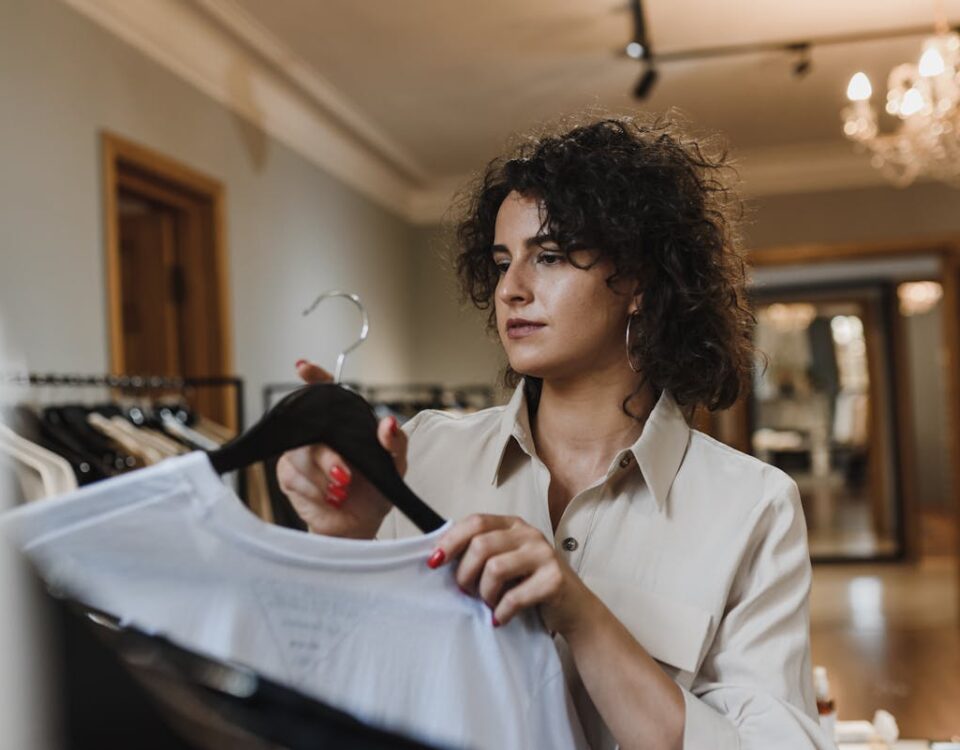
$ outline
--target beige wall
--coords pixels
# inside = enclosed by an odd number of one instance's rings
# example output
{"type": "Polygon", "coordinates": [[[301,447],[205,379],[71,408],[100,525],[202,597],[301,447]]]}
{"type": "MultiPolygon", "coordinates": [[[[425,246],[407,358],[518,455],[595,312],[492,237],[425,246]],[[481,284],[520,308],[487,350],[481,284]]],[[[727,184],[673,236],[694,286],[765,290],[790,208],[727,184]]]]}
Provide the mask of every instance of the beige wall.
{"type": "Polygon", "coordinates": [[[251,416],[259,410],[259,387],[262,382],[291,379],[295,360],[304,355],[333,366],[338,348],[348,344],[359,330],[359,317],[348,301],[327,302],[308,320],[299,314],[322,289],[341,288],[359,293],[369,308],[372,334],[348,362],[345,378],[382,382],[406,381],[412,374],[411,247],[410,226],[360,196],[57,0],[4,0],[0,32],[0,228],[0,315],[15,354],[33,371],[102,372],[108,365],[99,133],[104,127],[188,164],[225,183],[236,371],[247,379],[251,416]]]}
{"type": "Polygon", "coordinates": [[[502,349],[495,335],[485,331],[487,314],[474,308],[471,303],[460,303],[451,253],[442,230],[436,227],[416,229],[413,234],[415,285],[416,292],[412,307],[414,331],[414,379],[421,381],[455,384],[496,384],[505,362],[502,349]]]}
{"type": "Polygon", "coordinates": [[[952,480],[949,459],[949,436],[948,411],[944,406],[948,397],[944,375],[943,336],[943,305],[939,304],[929,312],[905,318],[905,330],[909,356],[910,400],[913,419],[915,475],[917,499],[922,506],[947,511],[950,507],[952,480]]]}
{"type": "Polygon", "coordinates": [[[937,183],[919,183],[904,189],[884,186],[849,190],[767,196],[750,200],[750,221],[746,228],[747,247],[758,248],[804,242],[825,242],[868,241],[951,233],[960,234],[960,191],[937,183]]]}

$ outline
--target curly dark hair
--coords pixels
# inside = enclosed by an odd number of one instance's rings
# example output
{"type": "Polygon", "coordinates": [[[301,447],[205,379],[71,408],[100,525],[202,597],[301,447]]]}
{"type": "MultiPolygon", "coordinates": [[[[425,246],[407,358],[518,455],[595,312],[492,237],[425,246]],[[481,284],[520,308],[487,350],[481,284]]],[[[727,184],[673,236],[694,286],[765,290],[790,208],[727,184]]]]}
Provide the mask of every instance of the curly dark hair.
{"type": "MultiPolygon", "coordinates": [[[[743,205],[722,177],[733,171],[725,150],[715,156],[707,153],[713,139],[697,140],[683,135],[675,117],[661,115],[653,118],[623,117],[599,119],[562,132],[525,138],[508,153],[493,160],[460,199],[460,218],[455,228],[458,249],[455,263],[462,294],[482,310],[489,309],[488,328],[496,329],[494,294],[499,274],[491,256],[496,218],[502,202],[511,191],[542,201],[545,211],[544,228],[568,257],[573,250],[589,248],[612,261],[615,271],[607,280],[609,286],[621,278],[636,279],[640,294],[638,316],[631,328],[630,354],[657,395],[666,388],[690,416],[699,405],[712,411],[730,406],[737,399],[753,364],[752,328],[755,321],[746,303],[744,267],[736,225],[743,216],[743,205]]],[[[506,386],[515,386],[522,377],[508,366],[503,378],[506,386]]],[[[539,397],[540,380],[526,377],[535,397],[539,397]]]]}

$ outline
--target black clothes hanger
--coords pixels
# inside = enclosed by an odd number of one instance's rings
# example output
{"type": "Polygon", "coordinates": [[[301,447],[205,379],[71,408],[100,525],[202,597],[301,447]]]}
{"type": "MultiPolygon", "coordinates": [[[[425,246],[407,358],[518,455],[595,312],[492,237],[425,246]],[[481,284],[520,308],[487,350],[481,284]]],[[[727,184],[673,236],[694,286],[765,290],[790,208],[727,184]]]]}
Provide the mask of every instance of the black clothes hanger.
{"type": "Polygon", "coordinates": [[[305,386],[283,398],[254,426],[218,450],[207,453],[214,468],[220,475],[241,469],[258,462],[270,459],[292,449],[317,443],[325,443],[335,450],[370,481],[383,495],[425,533],[434,531],[446,522],[407,486],[397,471],[392,458],[377,440],[377,420],[369,403],[359,395],[338,385],[324,383],[305,386]]]}
{"type": "Polygon", "coordinates": [[[112,473],[122,472],[128,470],[136,465],[133,457],[123,451],[117,444],[105,437],[88,423],[87,417],[91,410],[87,407],[76,405],[67,405],[59,407],[48,407],[56,410],[61,420],[85,447],[90,452],[102,458],[102,464],[110,469],[112,473]]]}
{"type": "MultiPolygon", "coordinates": [[[[113,474],[110,467],[102,465],[100,458],[90,453],[85,447],[62,422],[59,418],[49,419],[40,417],[27,407],[22,405],[14,407],[19,423],[27,430],[21,433],[30,440],[29,434],[39,435],[39,444],[63,457],[70,463],[79,484],[83,485],[104,479],[113,474]]],[[[19,433],[19,428],[15,427],[19,433]]]]}

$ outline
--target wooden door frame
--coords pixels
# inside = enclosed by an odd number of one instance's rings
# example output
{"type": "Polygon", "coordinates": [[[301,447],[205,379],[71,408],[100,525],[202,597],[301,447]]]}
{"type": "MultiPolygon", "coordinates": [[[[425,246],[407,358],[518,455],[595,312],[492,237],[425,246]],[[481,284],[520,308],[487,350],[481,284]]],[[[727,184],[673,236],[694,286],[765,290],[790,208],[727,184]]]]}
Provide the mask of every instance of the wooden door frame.
{"type": "Polygon", "coordinates": [[[115,375],[125,374],[125,356],[122,323],[122,291],[120,269],[119,221],[118,192],[125,184],[118,168],[121,163],[142,172],[156,177],[175,188],[196,195],[209,202],[212,208],[212,242],[214,250],[215,282],[217,286],[219,326],[222,338],[219,361],[220,372],[208,375],[228,375],[234,370],[233,330],[232,326],[225,217],[225,188],[221,182],[201,173],[186,165],[109,131],[101,131],[100,137],[102,158],[104,217],[110,368],[115,375]]]}
{"type": "MultiPolygon", "coordinates": [[[[945,371],[947,391],[948,435],[951,470],[953,512],[960,530],[960,235],[938,235],[927,237],[866,242],[808,243],[753,249],[744,254],[749,267],[772,268],[789,265],[826,263],[838,261],[869,260],[925,255],[939,257],[943,292],[942,303],[944,326],[942,343],[947,360],[945,371]]],[[[897,428],[904,437],[912,434],[912,412],[907,393],[896,393],[895,409],[897,428]]],[[[735,422],[740,432],[734,438],[742,441],[747,438],[746,405],[742,399],[736,406],[735,422]]],[[[905,480],[913,476],[912,460],[907,456],[905,480]]],[[[914,494],[910,487],[909,496],[914,494]]],[[[957,552],[960,562],[960,548],[957,552]]]]}

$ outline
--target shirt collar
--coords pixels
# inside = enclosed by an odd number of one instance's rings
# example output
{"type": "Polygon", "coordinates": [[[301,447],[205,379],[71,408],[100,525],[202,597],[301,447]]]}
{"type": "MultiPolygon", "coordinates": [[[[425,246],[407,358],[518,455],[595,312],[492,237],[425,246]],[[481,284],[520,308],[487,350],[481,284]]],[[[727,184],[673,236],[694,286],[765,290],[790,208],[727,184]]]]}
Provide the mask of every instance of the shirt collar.
{"type": "MultiPolygon", "coordinates": [[[[669,392],[663,391],[654,408],[648,417],[640,436],[633,445],[617,454],[607,473],[608,478],[612,475],[624,457],[629,453],[636,460],[642,475],[652,494],[659,510],[664,510],[668,496],[685,454],[690,435],[690,429],[681,410],[669,392]]],[[[512,437],[529,456],[535,455],[524,387],[521,381],[502,412],[495,445],[492,483],[497,483],[505,454],[512,437]]]]}

